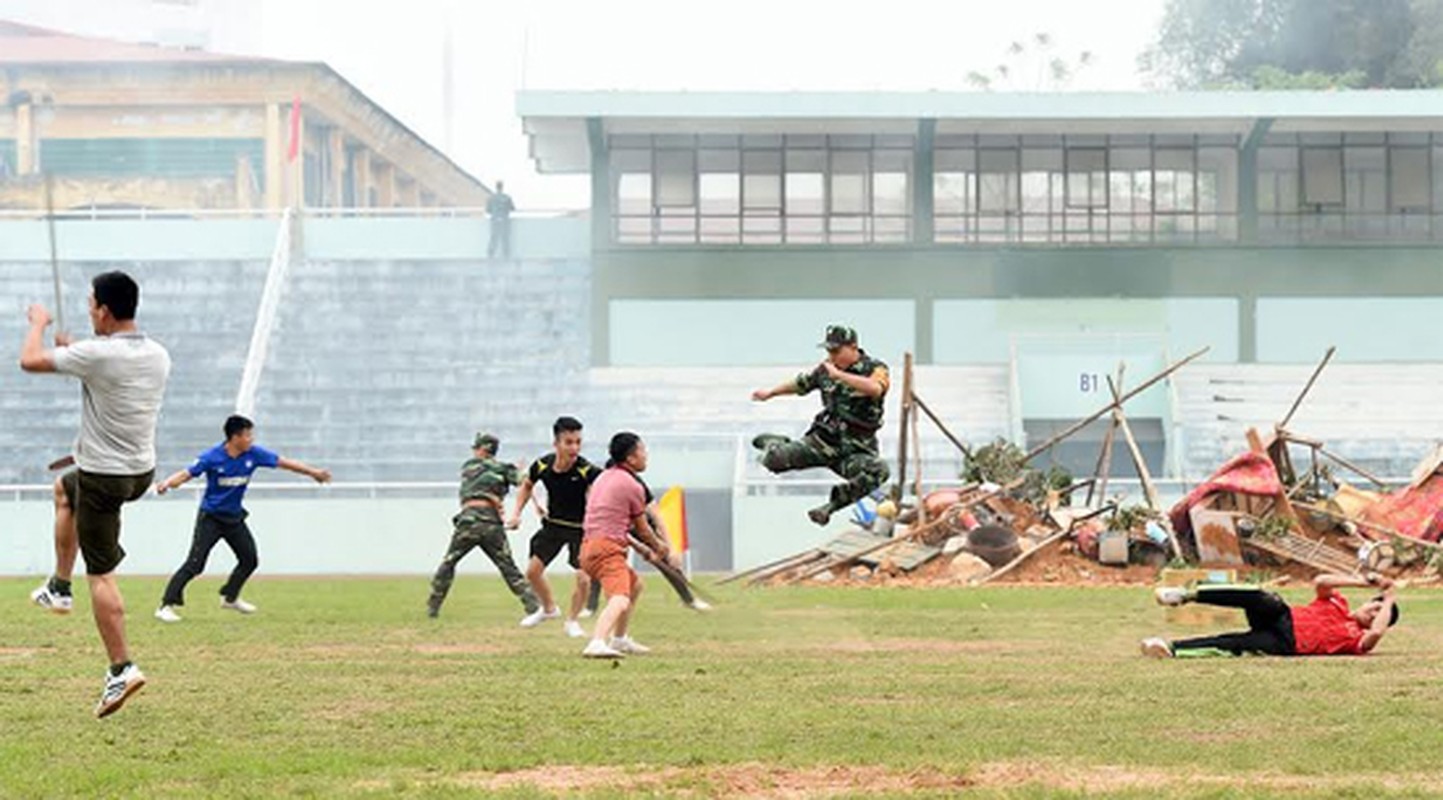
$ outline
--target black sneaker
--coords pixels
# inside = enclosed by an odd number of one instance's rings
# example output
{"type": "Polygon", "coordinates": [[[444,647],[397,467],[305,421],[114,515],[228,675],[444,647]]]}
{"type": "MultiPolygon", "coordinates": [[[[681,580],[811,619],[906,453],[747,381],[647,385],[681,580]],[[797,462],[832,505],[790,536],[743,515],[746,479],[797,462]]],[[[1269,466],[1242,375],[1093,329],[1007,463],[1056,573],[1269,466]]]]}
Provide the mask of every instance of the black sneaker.
{"type": "Polygon", "coordinates": [[[817,525],[824,526],[828,524],[832,511],[831,506],[828,504],[809,509],[807,513],[808,518],[817,525]]]}
{"type": "Polygon", "coordinates": [[[427,609],[427,617],[433,619],[437,618],[439,615],[439,606],[436,605],[428,604],[427,609]]]}

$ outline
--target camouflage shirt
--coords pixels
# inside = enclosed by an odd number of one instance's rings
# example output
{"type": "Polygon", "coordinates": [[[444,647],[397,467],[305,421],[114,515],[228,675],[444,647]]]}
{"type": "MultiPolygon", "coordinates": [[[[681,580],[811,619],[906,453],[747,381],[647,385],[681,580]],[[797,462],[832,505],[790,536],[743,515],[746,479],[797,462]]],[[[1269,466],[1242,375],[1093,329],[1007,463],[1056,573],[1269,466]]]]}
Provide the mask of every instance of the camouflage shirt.
{"type": "Polygon", "coordinates": [[[839,436],[870,437],[881,427],[886,392],[890,385],[888,368],[884,362],[872,358],[862,350],[859,360],[846,369],[848,373],[877,380],[882,384],[883,393],[875,398],[867,397],[846,384],[831,378],[822,365],[810,372],[799,374],[796,379],[797,394],[804,395],[819,389],[822,394],[823,411],[815,418],[815,426],[839,436]]]}
{"type": "Polygon", "coordinates": [[[461,478],[459,494],[462,502],[474,499],[490,499],[500,503],[511,487],[520,484],[521,478],[519,471],[514,465],[490,457],[468,459],[461,468],[461,478]]]}

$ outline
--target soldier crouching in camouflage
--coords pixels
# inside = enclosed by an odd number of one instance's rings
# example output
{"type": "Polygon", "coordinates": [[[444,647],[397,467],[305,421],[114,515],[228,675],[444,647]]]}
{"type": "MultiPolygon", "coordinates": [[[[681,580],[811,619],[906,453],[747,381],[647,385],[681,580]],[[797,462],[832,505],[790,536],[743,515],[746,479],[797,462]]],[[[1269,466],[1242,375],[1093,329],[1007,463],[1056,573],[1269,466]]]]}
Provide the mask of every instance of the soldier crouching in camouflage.
{"type": "Polygon", "coordinates": [[[527,615],[522,621],[523,626],[533,617],[544,612],[525,578],[513,560],[501,516],[502,502],[510,487],[520,484],[520,474],[515,465],[500,462],[495,457],[500,441],[493,434],[477,434],[473,442],[473,456],[461,467],[460,498],[462,509],[453,519],[454,531],[449,547],[432,581],[432,590],[428,603],[428,616],[435,618],[453,582],[456,564],[475,547],[479,547],[493,561],[512,593],[521,600],[527,615]]]}
{"type": "Polygon", "coordinates": [[[765,433],[754,438],[753,446],[762,451],[762,464],[773,473],[826,466],[848,481],[832,488],[829,502],[808,511],[808,517],[819,525],[825,525],[832,514],[876,490],[889,476],[889,469],[879,455],[876,433],[882,425],[884,399],[889,386],[888,366],[858,348],[856,331],[843,325],[828,326],[823,344],[829,355],[814,369],[776,387],[754,391],[751,399],[761,402],[780,395],[804,395],[820,389],[824,407],[801,440],[765,433]]]}

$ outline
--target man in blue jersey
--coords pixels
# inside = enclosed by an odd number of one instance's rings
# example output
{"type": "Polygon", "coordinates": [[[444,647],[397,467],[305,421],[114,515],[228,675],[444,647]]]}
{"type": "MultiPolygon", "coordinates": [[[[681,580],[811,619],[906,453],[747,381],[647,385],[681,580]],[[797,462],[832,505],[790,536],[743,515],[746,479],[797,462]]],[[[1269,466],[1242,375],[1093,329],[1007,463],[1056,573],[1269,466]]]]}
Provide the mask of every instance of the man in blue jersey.
{"type": "Polygon", "coordinates": [[[236,555],[237,563],[221,591],[221,608],[247,614],[255,612],[256,607],[240,598],[241,589],[258,564],[254,539],[245,522],[247,514],[242,504],[251,476],[258,467],[279,468],[305,475],[320,483],[330,482],[332,473],[279,455],[254,444],[254,423],[246,417],[234,414],[224,422],[225,441],[202,453],[190,467],[179,471],[156,485],[157,493],[163,494],[203,474],[208,482],[199,507],[189,556],[167,584],[156,618],[168,623],[182,620],[174,609],[184,604],[183,592],[187,584],[204,570],[210,551],[223,539],[236,555]]]}

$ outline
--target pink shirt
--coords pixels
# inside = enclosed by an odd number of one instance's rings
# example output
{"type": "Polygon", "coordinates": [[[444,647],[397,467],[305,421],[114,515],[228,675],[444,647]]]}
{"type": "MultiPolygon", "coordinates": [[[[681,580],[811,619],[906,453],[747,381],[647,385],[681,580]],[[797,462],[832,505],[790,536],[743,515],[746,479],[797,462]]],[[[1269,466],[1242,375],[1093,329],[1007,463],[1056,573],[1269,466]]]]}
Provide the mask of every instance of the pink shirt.
{"type": "Polygon", "coordinates": [[[617,466],[605,470],[595,481],[587,495],[586,511],[583,524],[585,539],[598,537],[626,542],[634,519],[645,512],[645,495],[643,486],[630,471],[623,467],[617,466]]]}

